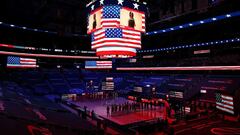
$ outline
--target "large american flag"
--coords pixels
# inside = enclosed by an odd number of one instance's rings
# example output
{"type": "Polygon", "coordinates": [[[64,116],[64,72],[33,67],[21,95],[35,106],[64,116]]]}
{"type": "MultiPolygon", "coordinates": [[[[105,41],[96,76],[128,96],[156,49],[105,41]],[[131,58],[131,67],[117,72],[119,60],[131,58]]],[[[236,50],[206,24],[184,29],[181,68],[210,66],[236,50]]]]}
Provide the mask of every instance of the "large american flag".
{"type": "Polygon", "coordinates": [[[112,67],[112,61],[86,61],[85,64],[85,69],[111,69],[112,67]]]}
{"type": "Polygon", "coordinates": [[[225,95],[220,93],[216,93],[216,108],[218,109],[229,113],[234,114],[234,110],[233,97],[231,96],[225,95]]]}
{"type": "Polygon", "coordinates": [[[118,28],[107,28],[98,31],[92,34],[92,49],[96,49],[100,47],[106,47],[104,46],[111,47],[111,46],[118,47],[126,47],[137,48],[141,48],[141,33],[135,31],[118,28]]]}
{"type": "Polygon", "coordinates": [[[15,56],[8,56],[7,63],[7,67],[12,68],[34,68],[38,67],[36,59],[26,58],[19,57],[15,56]]]}

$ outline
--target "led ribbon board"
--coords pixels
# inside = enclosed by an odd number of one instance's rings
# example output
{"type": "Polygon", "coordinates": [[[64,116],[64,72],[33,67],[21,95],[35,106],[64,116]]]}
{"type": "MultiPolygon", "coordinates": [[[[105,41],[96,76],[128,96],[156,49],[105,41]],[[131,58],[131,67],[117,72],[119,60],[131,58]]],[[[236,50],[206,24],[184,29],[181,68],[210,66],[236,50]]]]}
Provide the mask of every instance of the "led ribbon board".
{"type": "Polygon", "coordinates": [[[97,0],[88,6],[89,11],[88,24],[88,28],[87,33],[91,35],[91,39],[92,49],[96,51],[97,56],[104,57],[129,57],[136,56],[137,49],[141,49],[141,33],[144,33],[146,31],[145,26],[145,19],[146,5],[128,0],[97,0]]]}

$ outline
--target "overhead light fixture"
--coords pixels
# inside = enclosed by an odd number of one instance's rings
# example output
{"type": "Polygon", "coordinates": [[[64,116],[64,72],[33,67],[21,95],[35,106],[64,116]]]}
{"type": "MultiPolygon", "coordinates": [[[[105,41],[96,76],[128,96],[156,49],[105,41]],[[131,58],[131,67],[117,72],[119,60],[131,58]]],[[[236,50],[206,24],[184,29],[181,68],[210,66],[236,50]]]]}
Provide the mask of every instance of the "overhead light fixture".
{"type": "Polygon", "coordinates": [[[216,21],[218,19],[216,18],[212,18],[213,21],[216,21]]]}
{"type": "Polygon", "coordinates": [[[231,15],[229,14],[227,14],[226,17],[231,17],[231,15]]]}

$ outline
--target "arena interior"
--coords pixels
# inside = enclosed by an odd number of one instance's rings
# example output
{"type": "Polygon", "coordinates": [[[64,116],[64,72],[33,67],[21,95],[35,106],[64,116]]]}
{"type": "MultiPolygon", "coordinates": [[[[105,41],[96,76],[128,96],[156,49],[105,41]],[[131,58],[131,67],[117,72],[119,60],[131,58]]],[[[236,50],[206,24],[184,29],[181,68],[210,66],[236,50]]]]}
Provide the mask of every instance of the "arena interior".
{"type": "Polygon", "coordinates": [[[240,134],[240,17],[240,0],[234,0],[26,0],[22,1],[16,0],[0,0],[0,135],[7,135],[234,135],[240,134]]]}

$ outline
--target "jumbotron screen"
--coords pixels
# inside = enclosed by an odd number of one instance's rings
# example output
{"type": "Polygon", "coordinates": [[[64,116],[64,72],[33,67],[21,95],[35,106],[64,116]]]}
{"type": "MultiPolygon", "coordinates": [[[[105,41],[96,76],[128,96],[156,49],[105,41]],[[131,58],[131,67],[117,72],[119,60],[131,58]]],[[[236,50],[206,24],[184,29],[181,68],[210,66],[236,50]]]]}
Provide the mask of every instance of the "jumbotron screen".
{"type": "Polygon", "coordinates": [[[97,9],[91,12],[88,18],[88,34],[94,32],[99,29],[102,28],[106,27],[107,28],[121,28],[130,29],[142,32],[145,32],[145,13],[140,11],[124,7],[114,5],[112,6],[105,6],[97,9]]]}
{"type": "Polygon", "coordinates": [[[145,15],[144,13],[137,10],[135,10],[127,8],[123,8],[121,9],[120,20],[120,27],[126,28],[129,29],[133,29],[138,31],[145,32],[145,15]]]}

